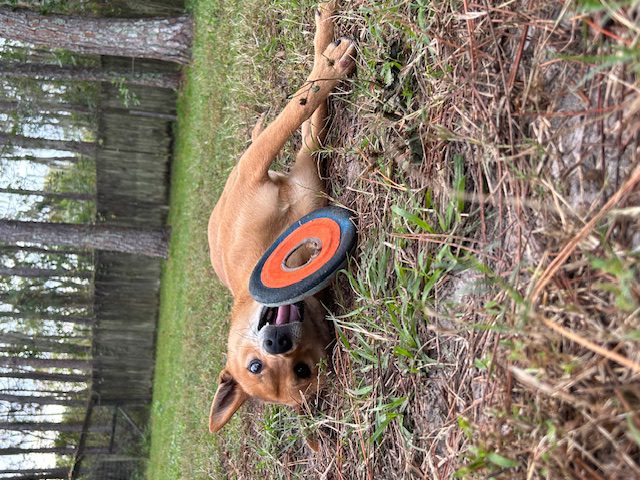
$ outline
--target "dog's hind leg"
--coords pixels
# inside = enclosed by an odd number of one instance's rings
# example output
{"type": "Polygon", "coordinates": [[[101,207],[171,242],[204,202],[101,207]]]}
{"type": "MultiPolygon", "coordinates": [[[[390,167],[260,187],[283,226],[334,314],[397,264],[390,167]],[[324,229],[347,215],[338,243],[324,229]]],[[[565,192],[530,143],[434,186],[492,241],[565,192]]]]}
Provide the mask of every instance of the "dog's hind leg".
{"type": "MultiPolygon", "coordinates": [[[[255,140],[241,158],[237,166],[240,180],[261,182],[268,180],[269,166],[290,136],[321,107],[316,117],[317,121],[312,120],[311,125],[318,125],[318,131],[313,134],[314,126],[307,129],[312,132],[311,138],[321,139],[324,120],[318,121],[326,116],[325,103],[330,91],[354,68],[355,45],[349,40],[345,38],[332,43],[333,27],[331,18],[333,1],[322,4],[316,21],[318,28],[314,41],[316,50],[313,69],[305,85],[296,92],[280,114],[276,118],[255,140]],[[322,47],[326,47],[318,54],[322,47]]],[[[310,141],[312,147],[317,141],[310,141]]]]}
{"type": "Polygon", "coordinates": [[[321,3],[316,11],[315,20],[315,24],[316,28],[314,38],[314,63],[319,64],[323,54],[328,46],[333,41],[334,33],[334,23],[332,17],[335,12],[335,1],[330,1],[328,2],[321,3]]]}
{"type": "MultiPolygon", "coordinates": [[[[291,184],[298,188],[298,195],[305,195],[309,194],[319,197],[314,201],[316,208],[326,203],[319,194],[325,189],[320,175],[318,163],[319,157],[318,151],[323,145],[327,129],[327,104],[326,100],[319,105],[310,118],[302,124],[302,145],[296,157],[295,164],[291,167],[290,178],[291,184]]],[[[334,31],[333,22],[331,18],[334,12],[335,2],[328,2],[320,5],[316,12],[316,29],[314,39],[314,63],[319,64],[323,61],[322,56],[333,39],[334,31]]]]}
{"type": "Polygon", "coordinates": [[[308,197],[310,202],[305,202],[305,209],[314,209],[326,205],[326,200],[322,194],[324,190],[324,183],[321,178],[319,166],[320,152],[325,135],[326,137],[327,108],[326,101],[316,109],[311,118],[302,125],[302,145],[290,170],[288,181],[293,188],[292,194],[297,197],[297,201],[301,202],[301,197],[308,197]]]}
{"type": "MultiPolygon", "coordinates": [[[[334,34],[334,25],[332,17],[335,10],[335,0],[320,4],[317,10],[315,19],[316,27],[314,39],[314,67],[323,63],[323,55],[333,40],[334,34]]],[[[326,135],[327,109],[326,99],[318,107],[314,112],[311,118],[303,123],[302,128],[302,136],[303,144],[300,154],[305,154],[312,153],[321,147],[326,135]]]]}
{"type": "Polygon", "coordinates": [[[263,131],[264,129],[264,121],[266,116],[266,112],[261,114],[252,130],[251,135],[251,141],[254,143],[263,131]]]}

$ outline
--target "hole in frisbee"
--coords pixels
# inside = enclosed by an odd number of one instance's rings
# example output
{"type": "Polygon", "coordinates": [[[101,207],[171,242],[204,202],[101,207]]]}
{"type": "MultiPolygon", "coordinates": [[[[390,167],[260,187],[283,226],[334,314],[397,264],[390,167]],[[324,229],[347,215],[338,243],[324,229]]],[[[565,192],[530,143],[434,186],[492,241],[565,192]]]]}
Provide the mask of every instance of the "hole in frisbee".
{"type": "Polygon", "coordinates": [[[290,253],[285,258],[282,263],[282,269],[285,271],[294,271],[304,267],[313,261],[322,252],[322,241],[317,238],[307,238],[291,249],[290,253]]]}

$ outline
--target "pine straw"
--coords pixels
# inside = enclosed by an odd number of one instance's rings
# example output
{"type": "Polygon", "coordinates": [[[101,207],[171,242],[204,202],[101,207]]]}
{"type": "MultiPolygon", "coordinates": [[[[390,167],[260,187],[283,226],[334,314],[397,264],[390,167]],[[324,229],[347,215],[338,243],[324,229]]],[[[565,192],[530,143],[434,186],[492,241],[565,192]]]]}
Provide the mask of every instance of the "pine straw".
{"type": "Polygon", "coordinates": [[[334,200],[358,212],[360,243],[350,279],[342,275],[337,284],[334,310],[340,339],[333,358],[334,375],[313,422],[323,448],[318,455],[306,454],[300,442],[277,436],[277,471],[285,478],[450,478],[455,474],[467,478],[640,478],[640,327],[638,169],[633,184],[627,182],[638,165],[640,112],[638,8],[605,6],[583,11],[570,2],[450,2],[441,0],[394,3],[355,0],[344,5],[339,20],[340,31],[357,39],[360,48],[358,74],[346,87],[350,93],[336,97],[327,173],[334,200]],[[451,206],[459,203],[455,162],[461,162],[464,179],[464,209],[443,226],[439,222],[451,206]],[[426,300],[419,295],[439,266],[443,271],[426,300]],[[417,290],[399,276],[405,271],[420,272],[417,290]],[[407,326],[417,345],[407,346],[401,330],[407,326]],[[419,217],[418,221],[398,212],[398,207],[419,217]],[[399,329],[389,326],[401,317],[399,329]]]}

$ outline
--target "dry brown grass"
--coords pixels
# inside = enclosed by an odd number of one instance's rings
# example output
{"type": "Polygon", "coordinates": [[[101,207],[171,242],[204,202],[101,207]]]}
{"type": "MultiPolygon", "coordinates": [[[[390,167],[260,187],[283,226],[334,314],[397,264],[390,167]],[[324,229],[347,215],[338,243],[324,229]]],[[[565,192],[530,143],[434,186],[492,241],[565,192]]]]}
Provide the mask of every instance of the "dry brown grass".
{"type": "MultiPolygon", "coordinates": [[[[353,264],[338,280],[333,308],[338,338],[330,384],[313,416],[302,419],[303,427],[315,432],[324,448],[316,456],[307,451],[299,439],[296,416],[280,408],[254,406],[245,417],[243,452],[258,450],[260,456],[225,454],[231,477],[255,478],[256,471],[269,478],[385,479],[389,478],[620,479],[640,478],[640,289],[639,154],[640,150],[639,11],[638,3],[509,1],[356,1],[344,2],[338,20],[340,32],[359,41],[358,73],[333,100],[334,117],[326,172],[334,200],[358,212],[360,246],[353,264]]],[[[274,55],[273,63],[253,65],[273,86],[256,86],[256,100],[302,80],[309,59],[300,49],[301,30],[310,29],[312,2],[294,3],[281,0],[251,20],[271,27],[255,32],[261,55],[274,55]]]]}

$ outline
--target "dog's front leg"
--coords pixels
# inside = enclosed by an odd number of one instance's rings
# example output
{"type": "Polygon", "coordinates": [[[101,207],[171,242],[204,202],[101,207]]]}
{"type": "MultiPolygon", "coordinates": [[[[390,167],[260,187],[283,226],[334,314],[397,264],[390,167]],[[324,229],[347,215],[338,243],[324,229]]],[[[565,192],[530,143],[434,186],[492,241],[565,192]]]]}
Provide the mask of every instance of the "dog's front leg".
{"type": "Polygon", "coordinates": [[[286,142],[292,135],[314,112],[324,102],[337,83],[348,75],[354,66],[355,47],[352,41],[343,38],[329,44],[323,54],[319,56],[306,83],[297,91],[276,119],[261,132],[239,160],[238,167],[239,177],[245,181],[254,181],[259,182],[267,179],[269,167],[286,142]]]}

